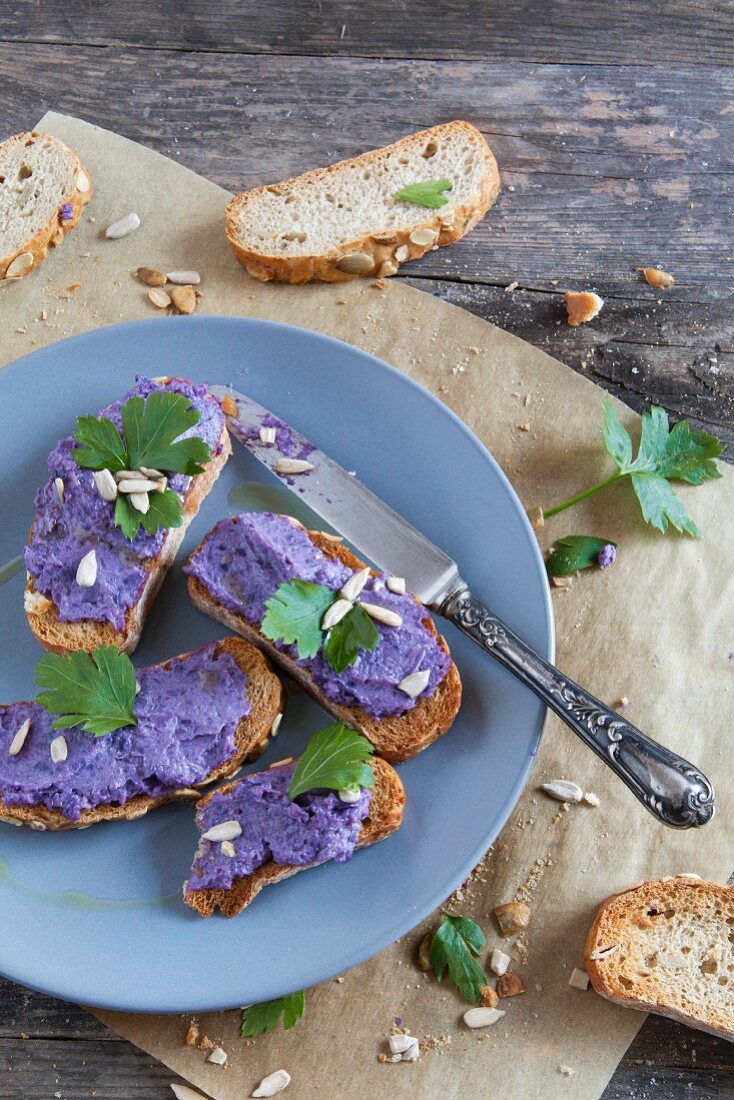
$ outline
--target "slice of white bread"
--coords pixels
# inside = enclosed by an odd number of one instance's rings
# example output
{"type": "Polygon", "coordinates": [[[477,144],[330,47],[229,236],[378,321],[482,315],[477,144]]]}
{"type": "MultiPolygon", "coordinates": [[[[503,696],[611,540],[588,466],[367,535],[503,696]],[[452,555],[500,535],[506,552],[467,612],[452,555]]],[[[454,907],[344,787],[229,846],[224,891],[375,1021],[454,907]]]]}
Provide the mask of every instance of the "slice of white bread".
{"type": "Polygon", "coordinates": [[[237,194],[226,209],[226,234],[236,257],[254,278],[300,284],[315,280],[338,282],[366,275],[388,276],[394,274],[402,262],[422,256],[428,249],[456,242],[482,219],[500,191],[497,163],[481,132],[467,122],[456,121],[415,133],[391,145],[275,184],[237,194]],[[407,185],[450,179],[453,188],[444,194],[448,202],[436,210],[394,198],[407,185]]]}
{"type": "MultiPolygon", "coordinates": [[[[214,454],[204,468],[203,473],[192,478],[183,501],[184,520],[180,528],[168,528],[160,554],[143,562],[147,577],[143,590],[138,600],[126,613],[124,629],[118,630],[110,623],[88,619],[74,622],[60,621],[58,606],[46,595],[36,591],[33,577],[28,576],[24,598],[25,612],[31,630],[41,645],[47,650],[64,655],[75,650],[91,650],[100,645],[115,645],[122,653],[131,654],[138,645],[146,617],[184,538],[189,525],[219,475],[231,452],[231,442],[225,425],[222,430],[220,454],[214,454]]],[[[34,528],[32,524],[28,541],[33,542],[34,528]]],[[[173,380],[169,377],[157,379],[164,384],[173,380]]],[[[207,400],[217,401],[212,395],[207,400]]]]}
{"type": "MultiPolygon", "coordinates": [[[[197,577],[188,576],[188,588],[192,601],[202,611],[261,648],[312,695],[326,711],[369,739],[381,757],[394,763],[401,762],[414,756],[451,728],[461,705],[462,686],[458,670],[453,661],[433,695],[419,697],[414,708],[399,716],[374,717],[360,707],[350,707],[331,700],[315,685],[307,668],[299,665],[287,654],[280,650],[242,615],[227,608],[216,601],[197,577]]],[[[316,531],[306,531],[308,537],[326,557],[337,559],[354,572],[363,568],[365,564],[332,537],[316,531]]],[[[443,637],[439,635],[428,612],[423,621],[426,630],[437,636],[438,645],[450,656],[448,646],[443,637]]]]}
{"type": "MultiPolygon", "coordinates": [[[[233,774],[247,761],[255,759],[266,749],[274,718],[284,710],[285,694],[282,684],[261,652],[239,638],[227,638],[217,642],[217,653],[227,652],[247,676],[247,699],[250,705],[250,713],[240,719],[235,732],[236,752],[193,787],[173,789],[157,797],[142,794],[136,795],[123,804],[117,802],[102,804],[82,812],[77,820],[68,819],[58,810],[41,805],[22,805],[5,802],[0,796],[0,820],[10,824],[27,825],[39,830],[63,830],[84,828],[103,820],[133,820],[170,801],[198,799],[200,788],[233,774]]],[[[164,668],[170,662],[162,662],[164,668]]]]}
{"type": "MultiPolygon", "coordinates": [[[[237,915],[254,899],[264,886],[281,881],[301,871],[317,865],[280,865],[269,860],[250,875],[236,878],[229,889],[218,889],[210,888],[190,891],[184,894],[184,900],[203,917],[211,916],[218,907],[227,918],[237,915]]],[[[362,823],[356,847],[364,847],[382,840],[392,834],[401,825],[405,800],[405,791],[397,772],[383,760],[375,757],[371,762],[375,777],[368,815],[362,823]]],[[[225,785],[201,799],[199,805],[203,808],[214,794],[220,795],[247,781],[247,777],[225,785]]]]}
{"type": "Polygon", "coordinates": [[[38,132],[27,132],[13,136],[0,144],[0,283],[27,275],[45,259],[50,248],[58,245],[66,233],[78,224],[82,208],[90,200],[92,193],[91,177],[72,150],[56,138],[38,132]]]}
{"type": "Polygon", "coordinates": [[[734,887],[681,875],[659,881],[645,882],[607,899],[600,908],[587,938],[584,955],[585,966],[595,990],[610,1001],[628,1007],[669,1017],[734,1042],[734,887]]]}

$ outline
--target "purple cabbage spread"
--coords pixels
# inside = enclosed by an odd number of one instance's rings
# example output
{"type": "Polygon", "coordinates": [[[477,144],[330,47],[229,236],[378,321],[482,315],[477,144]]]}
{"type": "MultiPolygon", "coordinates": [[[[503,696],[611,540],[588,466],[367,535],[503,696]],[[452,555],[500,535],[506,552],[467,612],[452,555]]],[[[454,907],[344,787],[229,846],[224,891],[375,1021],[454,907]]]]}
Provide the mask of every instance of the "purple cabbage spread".
{"type": "MultiPolygon", "coordinates": [[[[199,580],[212,597],[227,608],[243,615],[258,628],[265,613],[265,603],[282,583],[298,578],[338,590],[353,573],[338,561],[326,557],[311,541],[305,531],[278,514],[266,513],[242,513],[215,526],[193,554],[183,571],[199,580]]],[[[429,670],[430,678],[423,695],[432,696],[450,668],[450,660],[424,624],[428,612],[409,595],[393,594],[386,586],[386,574],[370,578],[359,599],[381,605],[402,615],[402,626],[393,628],[376,622],[381,641],[373,652],[361,651],[354,665],[337,674],[320,653],[312,659],[298,659],[295,646],[273,643],[308,670],[318,687],[334,702],[363,708],[371,716],[401,715],[414,707],[417,702],[396,686],[406,677],[419,670],[429,670]]]]}
{"type": "Polygon", "coordinates": [[[136,727],[126,726],[102,737],[83,731],[79,726],[64,730],[51,729],[55,716],[33,702],[21,702],[0,707],[0,797],[9,804],[40,805],[59,811],[70,820],[78,820],[82,811],[107,803],[125,803],[136,795],[161,796],[172,789],[196,784],[235,754],[235,730],[240,719],[251,711],[247,696],[247,677],[228,653],[216,653],[215,642],[185,657],[172,660],[167,668],[156,666],[136,673],[141,689],[135,700],[136,727]],[[12,757],[8,751],[14,735],[27,717],[32,721],[21,752],[12,757]],[[62,734],[68,745],[67,759],[55,765],[50,756],[50,742],[62,734]]]}
{"type": "Polygon", "coordinates": [[[358,839],[361,825],[369,810],[371,791],[363,788],[358,802],[350,804],[341,801],[336,792],[307,792],[291,802],[286,793],[295,767],[294,763],[271,768],[240,780],[229,792],[214,794],[206,806],[197,810],[197,825],[202,835],[217,824],[235,820],[241,825],[242,833],[229,842],[234,850],[234,856],[224,854],[220,842],[201,839],[185,889],[186,896],[195,889],[228,889],[236,878],[248,875],[264,863],[271,860],[279,865],[307,865],[332,860],[341,864],[351,858],[358,839]]]}
{"type": "MultiPolygon", "coordinates": [[[[48,457],[49,480],[38,491],[35,499],[36,513],[31,544],[25,549],[25,564],[37,591],[51,598],[58,607],[60,621],[92,620],[111,623],[116,630],[124,629],[126,613],[139,599],[148,575],[143,566],[144,559],[156,556],[161,550],[167,533],[166,528],[150,535],[141,527],[133,540],[129,541],[114,523],[115,505],[102,499],[95,485],[92,472],[78,466],[72,455],[74,440],[70,436],[59,442],[48,457]],[[97,581],[91,588],[82,588],[76,582],[76,571],[80,560],[91,549],[95,549],[98,563],[97,581]],[[54,483],[56,476],[64,481],[64,504],[60,502],[54,483]]],[[[164,385],[139,375],[135,386],[123,398],[101,411],[121,429],[120,410],[130,396],[146,397],[155,390],[168,389],[184,394],[201,414],[201,420],[184,435],[195,435],[205,440],[215,454],[220,452],[224,416],[217,402],[207,399],[207,386],[175,380],[164,385]]],[[[191,481],[185,474],[171,474],[168,487],[184,495],[191,481]]]]}

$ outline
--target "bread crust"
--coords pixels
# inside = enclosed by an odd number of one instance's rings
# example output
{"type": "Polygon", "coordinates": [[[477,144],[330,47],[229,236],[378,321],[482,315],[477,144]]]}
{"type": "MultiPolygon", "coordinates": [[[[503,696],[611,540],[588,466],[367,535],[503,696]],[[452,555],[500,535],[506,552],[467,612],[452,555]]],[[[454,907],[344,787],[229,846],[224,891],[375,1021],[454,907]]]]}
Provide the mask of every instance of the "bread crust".
{"type": "Polygon", "coordinates": [[[61,222],[57,209],[47,223],[17,249],[0,259],[0,286],[14,282],[28,275],[45,260],[50,249],[61,243],[67,233],[78,225],[83,207],[90,201],[93,192],[91,175],[73,151],[56,137],[39,132],[32,131],[17,134],[0,144],[0,154],[4,148],[15,142],[24,142],[30,139],[42,139],[51,141],[65,152],[74,158],[74,180],[78,181],[80,172],[84,174],[89,186],[85,192],[76,185],[71,192],[62,199],[59,205],[71,204],[73,212],[72,218],[61,222]],[[7,276],[7,270],[16,258],[25,253],[31,253],[33,259],[29,267],[17,275],[7,276]]]}
{"type": "MultiPolygon", "coordinates": [[[[433,695],[419,697],[415,707],[400,716],[387,716],[379,719],[369,714],[361,707],[349,707],[331,700],[318,689],[307,671],[278,649],[240,614],[222,606],[213,599],[198,578],[188,576],[188,590],[192,601],[202,611],[261,648],[310,694],[326,711],[362,733],[370,740],[381,757],[393,763],[401,762],[416,755],[451,728],[460,707],[462,691],[460,676],[453,661],[433,695]]],[[[317,531],[305,531],[324,556],[337,559],[354,572],[365,565],[339,542],[317,531]]],[[[422,624],[435,636],[441,649],[450,657],[447,643],[438,633],[431,618],[427,613],[422,624]]]]}
{"type": "MultiPolygon", "coordinates": [[[[0,821],[16,825],[30,825],[33,829],[57,831],[86,828],[100,821],[134,820],[171,801],[198,800],[201,788],[233,774],[246,762],[256,759],[265,751],[274,719],[285,707],[285,694],[282,683],[260,651],[238,637],[223,639],[216,643],[216,653],[229,653],[248,678],[247,696],[251,709],[249,715],[241,718],[235,732],[235,753],[199,782],[187,788],[176,788],[161,796],[137,795],[122,804],[116,802],[104,804],[82,812],[79,820],[70,820],[59,811],[41,805],[33,806],[7,803],[0,798],[0,821]]],[[[155,667],[169,667],[172,658],[155,667]]]]}
{"type": "Polygon", "coordinates": [[[403,262],[419,258],[434,246],[442,247],[459,240],[483,218],[499,193],[500,179],[496,160],[482,134],[471,124],[458,120],[419,132],[392,144],[282,182],[246,191],[234,197],[226,207],[226,235],[235,257],[251,275],[259,280],[303,284],[313,281],[342,282],[362,277],[386,276],[395,274],[403,262]],[[237,225],[239,212],[250,200],[266,191],[278,191],[289,186],[296,180],[306,183],[327,178],[347,166],[368,166],[378,157],[400,149],[403,143],[426,140],[445,135],[448,130],[462,131],[483,149],[487,173],[473,202],[456,206],[452,210],[453,218],[450,224],[443,222],[440,211],[426,210],[424,221],[405,230],[386,229],[383,233],[378,230],[357,240],[345,241],[328,253],[303,256],[286,257],[263,253],[244,247],[238,238],[237,225]],[[343,271],[336,265],[340,258],[353,251],[364,252],[373,258],[373,269],[360,274],[351,274],[343,271]],[[431,244],[419,245],[409,239],[417,229],[429,229],[438,233],[437,238],[431,244]],[[408,250],[405,259],[400,262],[395,256],[400,247],[408,250]]]}
{"type": "MultiPolygon", "coordinates": [[[[266,885],[277,883],[301,871],[320,864],[310,864],[301,866],[276,864],[272,861],[268,861],[248,876],[236,878],[229,889],[205,889],[192,891],[184,895],[185,902],[203,917],[211,916],[218,907],[226,917],[236,916],[248,905],[266,885]]],[[[398,829],[401,823],[405,801],[405,791],[400,778],[391,766],[380,758],[374,758],[372,762],[375,778],[369,813],[363,822],[356,847],[365,847],[384,839],[398,829]]],[[[214,794],[228,793],[237,783],[232,783],[221,787],[202,798],[200,805],[204,807],[214,794]]]]}
{"type": "MultiPolygon", "coordinates": [[[[225,425],[220,436],[221,450],[205,466],[202,474],[192,478],[183,505],[183,524],[178,528],[169,528],[161,552],[157,557],[145,559],[141,565],[148,575],[140,599],[126,611],[124,629],[118,630],[110,623],[87,619],[71,622],[61,622],[58,606],[48,597],[44,596],[47,606],[35,611],[33,597],[36,592],[34,578],[28,576],[25,592],[26,615],[31,631],[45,650],[63,655],[79,649],[90,651],[100,645],[115,645],[121,653],[131,654],[139,643],[146,617],[174,560],[189,526],[219,475],[231,453],[231,441],[225,425]]],[[[29,542],[33,542],[35,520],[30,529],[29,542]]],[[[165,382],[174,380],[166,377],[165,382]]]]}
{"type": "Polygon", "coordinates": [[[646,881],[607,898],[599,908],[587,938],[584,951],[584,964],[595,991],[615,1004],[640,1011],[650,1012],[676,1020],[694,1028],[734,1041],[734,1004],[728,1014],[709,1002],[705,1016],[686,1011],[680,1004],[685,997],[685,989],[667,989],[656,980],[654,991],[642,981],[634,978],[634,965],[624,974],[624,957],[619,947],[605,958],[591,958],[599,949],[617,944],[621,938],[640,940],[642,931],[632,931],[636,921],[644,921],[636,928],[642,930],[648,907],[671,906],[684,906],[692,923],[702,902],[712,900],[720,903],[724,914],[721,918],[721,937],[728,942],[734,922],[734,887],[710,881],[679,876],[659,881],[646,881]]]}

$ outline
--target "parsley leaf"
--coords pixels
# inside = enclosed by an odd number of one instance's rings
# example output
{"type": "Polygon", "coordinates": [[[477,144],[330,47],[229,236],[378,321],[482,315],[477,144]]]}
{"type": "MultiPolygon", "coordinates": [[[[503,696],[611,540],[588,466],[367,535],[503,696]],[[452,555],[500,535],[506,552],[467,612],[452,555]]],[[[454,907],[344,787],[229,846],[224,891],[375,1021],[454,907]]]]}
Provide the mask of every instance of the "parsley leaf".
{"type": "Polygon", "coordinates": [[[302,990],[282,997],[248,1006],[242,1010],[241,1027],[241,1037],[254,1037],[275,1029],[282,1014],[284,1030],[289,1030],[305,1015],[305,991],[302,990]]]}
{"type": "Polygon", "coordinates": [[[154,533],[160,528],[180,527],[183,521],[183,508],[181,499],[174,490],[167,489],[163,493],[153,492],[149,493],[149,508],[147,513],[141,513],[131,504],[129,496],[118,494],[115,504],[115,522],[122,530],[124,535],[130,540],[134,539],[141,524],[148,533],[154,533]]]}
{"type": "Polygon", "coordinates": [[[77,428],[73,438],[81,445],[72,451],[78,466],[95,470],[108,469],[113,473],[128,468],[128,453],[124,442],[115,424],[106,417],[83,416],[77,418],[77,428]]]}
{"type": "Polygon", "coordinates": [[[121,413],[124,437],[132,470],[144,466],[170,472],[177,472],[192,476],[203,472],[203,465],[210,458],[210,448],[202,439],[195,436],[179,439],[182,434],[199,422],[200,414],[185,395],[171,390],[156,390],[145,399],[139,396],[131,397],[122,408],[121,413]]]}
{"type": "Polygon", "coordinates": [[[288,644],[296,644],[299,658],[303,659],[313,657],[317,654],[321,646],[323,636],[321,621],[326,610],[334,600],[336,594],[327,587],[298,579],[280,585],[274,594],[265,602],[266,612],[260,628],[265,636],[274,641],[282,641],[288,644]]]}
{"type": "Polygon", "coordinates": [[[546,569],[549,576],[565,576],[587,568],[591,568],[599,565],[599,554],[604,546],[610,545],[616,548],[617,544],[605,539],[582,535],[572,535],[556,540],[553,551],[546,560],[546,569]]]}
{"type": "Polygon", "coordinates": [[[487,978],[474,956],[479,954],[486,944],[485,936],[477,924],[468,918],[452,914],[445,911],[441,925],[432,938],[429,950],[429,958],[437,979],[441,981],[447,968],[450,981],[456,987],[465,1001],[475,1004],[480,1000],[480,988],[487,985],[487,978]]]}
{"type": "Polygon", "coordinates": [[[355,604],[345,617],[329,630],[323,648],[323,653],[328,663],[339,674],[356,661],[360,649],[372,652],[380,642],[380,635],[372,620],[359,604],[355,604]]]}
{"type": "Polygon", "coordinates": [[[363,736],[339,721],[330,725],[314,734],[300,758],[290,782],[287,796],[292,800],[309,790],[323,788],[334,790],[353,789],[359,787],[372,788],[374,784],[374,773],[368,761],[375,751],[373,745],[363,736]]]}
{"type": "Polygon", "coordinates": [[[441,179],[434,181],[428,181],[409,185],[405,187],[395,195],[395,202],[406,202],[430,208],[439,208],[447,204],[449,200],[442,192],[452,189],[453,185],[451,179],[441,179]]]}
{"type": "Polygon", "coordinates": [[[113,646],[99,646],[91,654],[78,650],[65,657],[48,653],[36,664],[35,679],[39,687],[47,689],[37,695],[38,704],[59,716],[53,723],[53,728],[68,728],[79,725],[86,731],[100,736],[125,726],[137,726],[134,710],[136,691],[136,679],[132,661],[113,646]]]}

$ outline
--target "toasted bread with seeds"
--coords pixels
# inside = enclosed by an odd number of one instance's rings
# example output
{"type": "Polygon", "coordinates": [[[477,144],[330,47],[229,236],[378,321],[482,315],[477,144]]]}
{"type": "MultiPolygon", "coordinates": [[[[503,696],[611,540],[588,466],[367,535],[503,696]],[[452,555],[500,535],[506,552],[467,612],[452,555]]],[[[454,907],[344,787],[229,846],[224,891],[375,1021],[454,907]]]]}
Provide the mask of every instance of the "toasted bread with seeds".
{"type": "Polygon", "coordinates": [[[78,225],[82,209],[90,200],[92,193],[91,177],[72,150],[51,135],[31,131],[15,135],[0,144],[0,285],[12,282],[27,275],[44,261],[50,248],[56,247],[68,232],[78,225]]]}
{"type": "MultiPolygon", "coordinates": [[[[265,886],[279,882],[315,864],[303,866],[281,865],[268,861],[249,875],[236,878],[229,889],[205,889],[188,891],[184,896],[186,903],[203,917],[211,916],[217,908],[227,917],[234,917],[247,907],[265,886]]],[[[374,757],[371,763],[375,777],[368,815],[362,823],[357,845],[358,849],[376,843],[394,833],[401,824],[405,800],[405,790],[397,773],[386,761],[374,757]]],[[[222,795],[230,791],[240,783],[247,782],[247,777],[225,785],[201,799],[199,804],[203,809],[213,794],[222,795]]]]}
{"type": "MultiPolygon", "coordinates": [[[[250,712],[239,720],[235,733],[236,752],[190,788],[173,788],[158,797],[142,794],[136,795],[124,803],[110,802],[83,811],[78,819],[69,819],[59,810],[42,805],[30,805],[10,803],[4,800],[0,790],[0,821],[16,825],[28,825],[37,830],[64,830],[85,828],[100,821],[133,820],[170,801],[195,800],[199,798],[201,788],[233,774],[247,761],[254,760],[265,751],[274,719],[284,710],[285,696],[283,686],[260,651],[239,638],[227,638],[216,643],[215,653],[228,653],[247,677],[247,700],[250,706],[250,712]]],[[[163,667],[169,666],[170,662],[162,662],[163,667]]],[[[8,708],[0,706],[0,713],[8,708]]]]}
{"type": "Polygon", "coordinates": [[[226,213],[226,233],[235,257],[258,280],[299,284],[313,281],[340,282],[363,276],[387,276],[395,274],[402,263],[423,256],[428,250],[458,241],[482,219],[499,193],[499,175],[495,158],[481,133],[467,122],[455,121],[410,135],[389,146],[277,183],[241,193],[229,203],[226,213]],[[395,198],[408,185],[449,179],[453,187],[445,192],[446,204],[434,209],[395,198]]]}
{"type": "Polygon", "coordinates": [[[599,909],[588,936],[584,954],[585,966],[595,990],[607,999],[622,1006],[665,1016],[734,1042],[734,887],[681,875],[657,881],[645,882],[607,899],[599,909]]]}
{"type": "MultiPolygon", "coordinates": [[[[328,698],[316,685],[307,669],[299,665],[287,654],[280,650],[241,614],[225,607],[215,600],[197,577],[188,576],[188,588],[192,601],[202,611],[261,648],[295,680],[329,713],[368,738],[380,756],[393,763],[404,761],[416,755],[451,728],[460,707],[462,690],[458,669],[452,661],[446,674],[432,695],[419,697],[414,708],[398,716],[373,717],[360,707],[343,705],[328,698]]],[[[317,531],[306,531],[307,536],[326,557],[336,559],[353,571],[363,569],[365,564],[331,536],[317,531]]],[[[450,656],[447,643],[438,633],[427,611],[422,625],[435,636],[441,649],[450,656]]]]}

